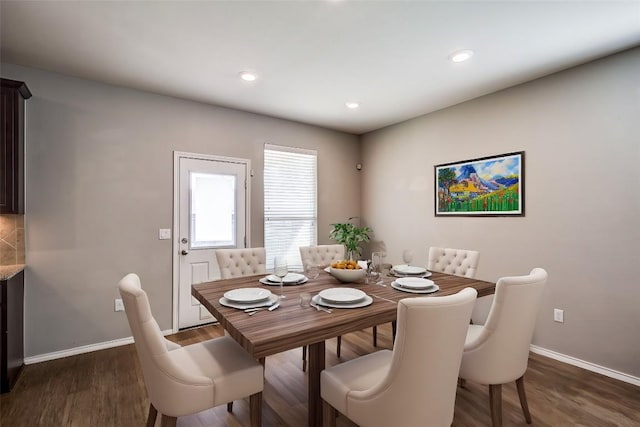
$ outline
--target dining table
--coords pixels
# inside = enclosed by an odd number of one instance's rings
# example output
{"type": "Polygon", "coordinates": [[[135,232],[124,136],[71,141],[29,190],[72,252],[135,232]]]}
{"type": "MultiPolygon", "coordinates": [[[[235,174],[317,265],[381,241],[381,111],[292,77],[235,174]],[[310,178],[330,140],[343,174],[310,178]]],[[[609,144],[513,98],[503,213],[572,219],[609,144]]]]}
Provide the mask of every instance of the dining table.
{"type": "Polygon", "coordinates": [[[242,310],[223,305],[219,302],[226,292],[241,288],[263,287],[278,295],[280,291],[279,286],[268,286],[258,281],[265,278],[265,274],[239,277],[201,283],[192,285],[192,294],[203,306],[207,308],[225,330],[249,353],[264,364],[264,357],[308,345],[308,426],[322,427],[322,402],[320,390],[320,375],[325,366],[325,341],[342,335],[397,320],[397,302],[405,298],[422,297],[435,297],[454,294],[467,287],[476,289],[479,297],[494,294],[496,283],[435,272],[429,277],[440,289],[436,292],[428,294],[409,293],[397,290],[390,285],[396,278],[390,275],[382,275],[376,280],[368,281],[364,279],[350,283],[342,283],[323,269],[317,278],[311,279],[302,284],[283,286],[284,298],[280,300],[280,306],[272,311],[264,311],[252,316],[242,310]],[[300,303],[300,296],[303,292],[315,295],[325,289],[347,287],[362,290],[372,298],[371,304],[361,308],[332,308],[330,313],[311,307],[303,307],[300,303]]]}

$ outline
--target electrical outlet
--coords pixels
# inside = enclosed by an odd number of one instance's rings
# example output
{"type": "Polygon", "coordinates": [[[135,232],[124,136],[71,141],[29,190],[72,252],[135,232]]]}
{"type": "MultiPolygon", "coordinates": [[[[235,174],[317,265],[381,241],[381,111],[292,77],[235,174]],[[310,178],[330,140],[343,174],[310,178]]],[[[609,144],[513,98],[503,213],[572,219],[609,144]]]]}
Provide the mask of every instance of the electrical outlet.
{"type": "Polygon", "coordinates": [[[558,309],[554,309],[554,321],[562,323],[564,322],[564,310],[558,309]]]}
{"type": "Polygon", "coordinates": [[[115,299],[115,306],[114,311],[117,312],[125,311],[125,310],[122,299],[115,299]]]}

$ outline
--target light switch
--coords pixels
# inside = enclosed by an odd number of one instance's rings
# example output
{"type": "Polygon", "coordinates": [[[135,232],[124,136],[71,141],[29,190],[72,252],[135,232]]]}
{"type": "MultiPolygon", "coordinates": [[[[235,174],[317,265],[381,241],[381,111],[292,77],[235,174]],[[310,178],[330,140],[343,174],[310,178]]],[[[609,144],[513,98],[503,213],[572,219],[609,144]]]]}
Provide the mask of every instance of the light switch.
{"type": "Polygon", "coordinates": [[[554,309],[554,321],[562,323],[564,322],[564,310],[559,309],[555,308],[557,309],[554,309]]]}
{"type": "Polygon", "coordinates": [[[171,239],[171,229],[159,229],[159,240],[166,240],[171,239]]]}

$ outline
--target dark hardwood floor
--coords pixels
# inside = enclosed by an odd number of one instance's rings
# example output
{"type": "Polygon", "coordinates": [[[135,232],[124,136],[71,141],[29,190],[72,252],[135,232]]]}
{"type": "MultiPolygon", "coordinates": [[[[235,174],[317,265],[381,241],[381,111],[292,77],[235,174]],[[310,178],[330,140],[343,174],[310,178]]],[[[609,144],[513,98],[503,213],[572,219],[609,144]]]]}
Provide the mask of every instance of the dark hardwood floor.
{"type": "MultiPolygon", "coordinates": [[[[148,408],[148,403],[141,372],[133,345],[119,347],[27,366],[13,391],[0,396],[0,426],[13,427],[56,426],[144,426],[148,408]]],[[[640,388],[537,355],[531,355],[528,371],[525,376],[528,399],[534,426],[640,426],[640,388]]],[[[267,358],[263,413],[263,427],[279,426],[300,427],[306,425],[306,376],[301,369],[301,350],[297,349],[267,358]]],[[[490,426],[488,387],[468,382],[464,388],[458,388],[455,415],[453,426],[490,426]]],[[[177,420],[179,427],[226,426],[249,426],[248,400],[235,402],[233,414],[227,413],[225,405],[177,420]]],[[[370,330],[343,336],[341,360],[347,360],[374,350],[370,330]]],[[[504,426],[526,426],[519,404],[516,388],[514,383],[503,387],[504,426]]],[[[222,334],[220,326],[209,326],[179,333],[168,338],[185,345],[222,334]]],[[[379,327],[379,348],[391,348],[390,325],[379,327]]],[[[327,365],[340,363],[335,354],[335,339],[327,344],[327,365]]],[[[338,417],[338,427],[351,427],[355,425],[342,417],[338,417]]]]}

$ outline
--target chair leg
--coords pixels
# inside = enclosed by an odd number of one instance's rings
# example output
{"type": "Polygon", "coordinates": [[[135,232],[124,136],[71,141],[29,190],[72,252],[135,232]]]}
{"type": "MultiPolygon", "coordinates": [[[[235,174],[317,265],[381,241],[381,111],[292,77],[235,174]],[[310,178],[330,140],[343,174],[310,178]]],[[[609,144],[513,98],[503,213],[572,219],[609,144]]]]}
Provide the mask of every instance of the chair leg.
{"type": "Polygon", "coordinates": [[[373,326],[373,346],[376,347],[377,347],[377,326],[373,326]]]}
{"type": "Polygon", "coordinates": [[[336,427],[336,423],[337,411],[327,402],[323,400],[323,427],[336,427]]]}
{"type": "Polygon", "coordinates": [[[148,417],[146,425],[146,427],[152,427],[156,424],[155,423],[157,416],[157,409],[152,405],[154,404],[150,403],[148,417]]]}
{"type": "Polygon", "coordinates": [[[177,418],[175,417],[168,416],[163,414],[161,418],[161,427],[176,427],[177,422],[177,418]]]}
{"type": "Polygon", "coordinates": [[[530,414],[526,397],[524,382],[524,375],[516,380],[516,383],[520,402],[525,419],[528,425],[532,423],[531,415],[530,414]]]}
{"type": "Polygon", "coordinates": [[[251,427],[261,427],[262,423],[262,392],[254,394],[250,396],[250,423],[251,427]]]}
{"type": "Polygon", "coordinates": [[[305,372],[306,372],[307,364],[307,347],[305,344],[302,349],[302,361],[303,359],[302,367],[302,371],[305,372]]]}
{"type": "Polygon", "coordinates": [[[465,388],[466,386],[466,380],[463,378],[458,378],[458,386],[462,388],[465,388]]]}
{"type": "Polygon", "coordinates": [[[337,341],[336,354],[339,359],[341,356],[341,345],[342,337],[340,336],[337,337],[337,341]]]}
{"type": "Polygon", "coordinates": [[[491,384],[489,386],[491,418],[492,418],[492,427],[502,427],[502,401],[501,384],[491,384]]]}
{"type": "Polygon", "coordinates": [[[227,410],[228,412],[232,412],[233,408],[233,401],[227,403],[227,410]]]}

